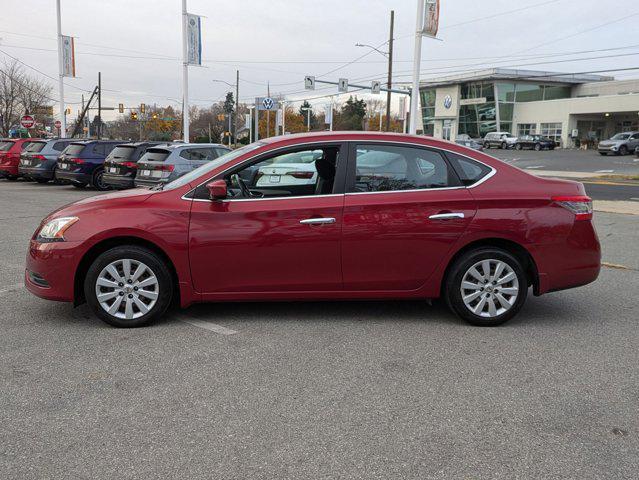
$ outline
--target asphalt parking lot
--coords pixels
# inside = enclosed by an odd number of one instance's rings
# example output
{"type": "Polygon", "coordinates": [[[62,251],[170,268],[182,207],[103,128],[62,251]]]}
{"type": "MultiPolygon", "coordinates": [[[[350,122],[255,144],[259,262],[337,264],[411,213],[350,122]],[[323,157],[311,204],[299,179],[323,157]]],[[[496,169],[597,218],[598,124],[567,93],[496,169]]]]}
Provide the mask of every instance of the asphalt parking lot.
{"type": "Polygon", "coordinates": [[[493,479],[537,478],[634,479],[639,469],[639,297],[638,216],[596,213],[596,222],[607,264],[596,284],[529,300],[520,315],[505,326],[491,329],[472,328],[454,317],[442,305],[417,302],[277,303],[199,305],[171,315],[151,328],[116,330],[93,318],[88,309],[40,300],[20,287],[27,242],[43,216],[55,208],[97,192],[33,183],[0,181],[0,402],[0,479],[74,478],[376,478],[493,479]]]}

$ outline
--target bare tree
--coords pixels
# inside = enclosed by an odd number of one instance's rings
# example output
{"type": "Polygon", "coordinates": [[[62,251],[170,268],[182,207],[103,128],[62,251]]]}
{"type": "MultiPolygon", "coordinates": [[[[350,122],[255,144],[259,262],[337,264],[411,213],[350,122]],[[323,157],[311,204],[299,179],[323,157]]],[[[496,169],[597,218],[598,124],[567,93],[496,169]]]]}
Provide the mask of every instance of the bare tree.
{"type": "Polygon", "coordinates": [[[50,93],[52,89],[48,84],[37,78],[27,74],[17,60],[11,62],[3,61],[0,65],[0,113],[1,117],[0,132],[1,136],[8,136],[9,130],[19,122],[20,116],[32,110],[37,106],[51,105],[50,93]]]}

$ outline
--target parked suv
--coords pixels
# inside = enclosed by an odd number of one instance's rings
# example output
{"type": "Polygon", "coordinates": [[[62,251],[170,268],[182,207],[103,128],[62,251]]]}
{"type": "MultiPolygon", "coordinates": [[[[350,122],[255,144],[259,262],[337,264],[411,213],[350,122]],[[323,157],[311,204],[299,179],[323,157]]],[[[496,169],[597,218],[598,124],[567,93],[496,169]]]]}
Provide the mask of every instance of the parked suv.
{"type": "Polygon", "coordinates": [[[20,155],[30,144],[41,139],[29,138],[17,138],[15,139],[0,139],[0,178],[4,177],[9,180],[16,180],[19,176],[19,167],[20,155]]]}
{"type": "Polygon", "coordinates": [[[489,148],[494,147],[498,148],[505,149],[512,147],[516,144],[517,137],[508,132],[492,132],[485,135],[483,144],[484,148],[489,148]]]}
{"type": "Polygon", "coordinates": [[[169,182],[231,151],[228,147],[218,144],[175,144],[165,146],[148,148],[146,152],[139,161],[135,181],[135,186],[153,186],[169,182]]]}
{"type": "Polygon", "coordinates": [[[601,155],[607,155],[608,153],[612,153],[616,155],[625,155],[634,151],[639,145],[639,132],[626,132],[622,133],[618,133],[609,139],[610,140],[601,141],[598,146],[598,150],[601,155]]]}
{"type": "Polygon", "coordinates": [[[107,190],[109,187],[104,183],[103,178],[104,171],[103,164],[106,157],[122,141],[114,141],[90,140],[88,141],[76,141],[68,145],[58,159],[55,177],[59,179],[70,181],[72,185],[78,188],[83,188],[89,184],[100,190],[107,190]]]}
{"type": "Polygon", "coordinates": [[[18,171],[20,176],[37,181],[39,183],[46,183],[54,178],[57,164],[57,160],[62,151],[74,140],[71,139],[50,139],[46,140],[41,140],[30,143],[28,147],[21,153],[18,171]]]}
{"type": "Polygon", "coordinates": [[[518,138],[515,144],[515,148],[518,150],[527,149],[533,149],[537,151],[544,149],[554,150],[556,146],[555,142],[550,138],[546,137],[536,134],[530,135],[524,135],[518,138]]]}
{"type": "Polygon", "coordinates": [[[104,164],[104,171],[103,182],[111,187],[119,189],[134,187],[134,181],[138,167],[137,163],[148,148],[165,144],[164,142],[136,142],[117,145],[106,158],[104,164]]]}

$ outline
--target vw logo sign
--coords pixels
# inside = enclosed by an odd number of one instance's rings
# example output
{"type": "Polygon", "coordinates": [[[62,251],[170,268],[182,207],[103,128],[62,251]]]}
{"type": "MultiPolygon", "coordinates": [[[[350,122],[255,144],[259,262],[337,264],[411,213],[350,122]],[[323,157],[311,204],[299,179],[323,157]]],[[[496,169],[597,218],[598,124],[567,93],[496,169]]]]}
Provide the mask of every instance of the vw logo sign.
{"type": "Polygon", "coordinates": [[[266,110],[272,110],[274,106],[274,102],[272,98],[268,97],[266,98],[264,98],[262,102],[263,108],[266,110]]]}
{"type": "Polygon", "coordinates": [[[450,109],[452,106],[453,100],[451,96],[452,95],[446,95],[444,99],[444,106],[446,109],[450,109]]]}

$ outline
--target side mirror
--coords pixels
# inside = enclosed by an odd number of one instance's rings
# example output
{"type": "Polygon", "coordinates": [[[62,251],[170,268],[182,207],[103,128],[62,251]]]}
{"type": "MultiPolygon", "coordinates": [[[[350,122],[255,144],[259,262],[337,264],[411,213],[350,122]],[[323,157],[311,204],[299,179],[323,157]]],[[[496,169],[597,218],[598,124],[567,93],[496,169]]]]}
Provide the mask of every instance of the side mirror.
{"type": "Polygon", "coordinates": [[[227,185],[225,180],[215,180],[205,185],[208,191],[209,191],[209,195],[211,200],[218,200],[226,198],[228,194],[227,189],[227,185]]]}

